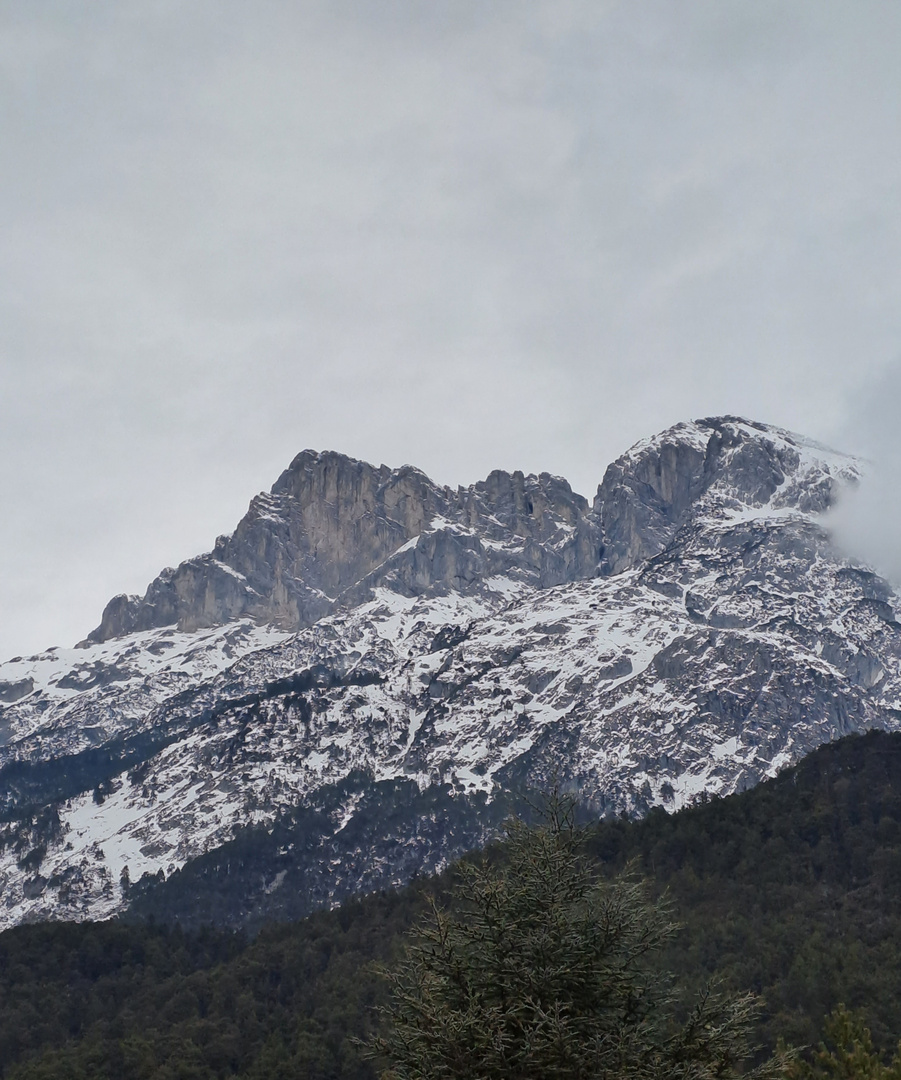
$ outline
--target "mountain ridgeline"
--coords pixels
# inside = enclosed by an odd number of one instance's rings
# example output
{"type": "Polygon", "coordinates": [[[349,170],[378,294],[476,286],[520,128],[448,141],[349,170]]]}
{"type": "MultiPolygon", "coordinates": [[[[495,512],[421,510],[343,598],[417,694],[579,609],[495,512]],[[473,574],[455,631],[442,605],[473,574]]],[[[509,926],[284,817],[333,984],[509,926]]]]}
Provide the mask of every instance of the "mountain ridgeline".
{"type": "Polygon", "coordinates": [[[49,918],[76,920],[146,914],[187,927],[208,923],[256,930],[268,920],[298,918],[359,893],[382,890],[434,872],[496,835],[505,814],[554,777],[596,817],[638,817],[751,787],[823,744],[857,731],[899,728],[901,645],[897,597],[886,581],[834,548],[822,515],[861,474],[857,462],[790,433],[732,416],[684,423],[638,444],[609,466],[591,505],[558,476],[494,472],[482,483],[455,490],[436,485],[416,469],[376,467],[335,454],[304,451],[211,552],[163,572],[141,597],[116,597],[84,643],[0,664],[0,927],[49,918]]]}
{"type": "MultiPolygon", "coordinates": [[[[437,590],[469,591],[493,576],[510,575],[539,589],[623,571],[663,551],[695,503],[712,487],[725,479],[750,506],[764,506],[799,467],[801,448],[768,441],[764,425],[750,427],[764,438],[747,438],[746,424],[727,418],[702,420],[683,432],[678,428],[648,453],[631,453],[610,466],[591,506],[560,477],[495,471],[484,481],[455,491],[436,485],[418,469],[377,467],[331,452],[302,451],[267,493],[257,496],[232,535],[220,537],[211,552],[164,571],[141,597],[120,595],[112,600],[88,640],[101,642],[136,631],[174,625],[190,631],[247,616],[293,630],[309,627],[334,610],[359,605],[378,585],[415,597],[437,590]]],[[[835,495],[835,477],[829,475],[797,492],[783,492],[783,505],[816,512],[826,510],[835,495]]]]}
{"type": "Polygon", "coordinates": [[[111,601],[90,640],[103,641],[135,631],[170,625],[192,630],[247,616],[293,630],[309,627],[337,608],[356,606],[381,584],[410,596],[441,589],[465,592],[486,578],[515,569],[539,588],[592,576],[597,562],[598,534],[585,499],[572,491],[566,480],[544,473],[537,477],[495,471],[483,482],[454,492],[433,483],[417,469],[377,467],[335,453],[300,453],[267,494],[258,495],[231,537],[220,537],[212,552],[163,572],[149,587],[144,597],[118,596],[111,601]]]}

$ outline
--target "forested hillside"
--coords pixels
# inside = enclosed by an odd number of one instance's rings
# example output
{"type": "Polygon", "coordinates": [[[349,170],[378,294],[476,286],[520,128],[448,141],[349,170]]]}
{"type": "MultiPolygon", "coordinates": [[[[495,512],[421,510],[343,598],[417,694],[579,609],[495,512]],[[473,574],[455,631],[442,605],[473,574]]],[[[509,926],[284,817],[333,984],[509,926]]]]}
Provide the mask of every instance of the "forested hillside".
{"type": "MultiPolygon", "coordinates": [[[[363,1060],[352,1039],[371,1031],[373,1005],[383,998],[384,985],[370,964],[397,956],[405,933],[423,910],[426,891],[446,895],[452,872],[396,893],[373,895],[295,924],[265,927],[254,940],[218,931],[188,932],[151,924],[51,924],[22,926],[0,935],[0,1072],[4,1080],[239,1077],[257,1080],[373,1077],[374,1068],[363,1060]]],[[[590,830],[587,846],[601,873],[613,875],[632,861],[649,879],[652,892],[668,889],[683,930],[662,960],[689,988],[716,974],[731,988],[757,990],[766,1000],[759,1034],[768,1046],[781,1036],[799,1044],[818,1040],[824,1015],[842,1001],[864,1012],[880,1047],[893,1045],[901,1023],[901,736],[875,732],[824,746],[778,778],[739,795],[703,803],[675,815],[654,811],[641,822],[607,821],[590,830]]]]}

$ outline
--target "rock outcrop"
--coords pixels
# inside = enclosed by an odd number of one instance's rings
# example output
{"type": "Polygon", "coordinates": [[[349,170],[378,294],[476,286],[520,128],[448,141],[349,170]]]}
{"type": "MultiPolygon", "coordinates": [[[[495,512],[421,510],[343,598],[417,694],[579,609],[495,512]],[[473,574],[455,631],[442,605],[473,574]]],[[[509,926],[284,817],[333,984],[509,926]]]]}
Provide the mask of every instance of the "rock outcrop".
{"type": "Polygon", "coordinates": [[[140,599],[114,600],[94,641],[0,666],[0,927],[28,919],[106,917],[136,903],[138,910],[188,921],[200,910],[198,889],[228,891],[228,920],[252,924],[268,912],[290,918],[355,891],[399,883],[420,867],[433,869],[491,834],[509,801],[556,776],[598,814],[682,807],[704,792],[726,793],[753,784],[819,745],[848,732],[901,724],[901,633],[898,597],[888,584],[835,549],[820,517],[842,485],[858,482],[856,462],[783,431],[729,417],[685,423],[635,446],[609,467],[591,507],[559,477],[498,472],[467,489],[442,489],[416,470],[378,468],[334,454],[303,453],[212,552],[162,574],[140,599]]]}
{"type": "Polygon", "coordinates": [[[596,564],[594,527],[588,516],[588,503],[559,477],[495,471],[484,482],[456,491],[438,486],[416,468],[375,467],[337,453],[302,452],[267,493],[257,495],[232,536],[220,537],[213,551],[163,571],[142,597],[119,595],[112,600],[88,640],[100,642],[132,632],[173,625],[186,632],[244,617],[294,630],[314,624],[327,613],[361,602],[381,583],[414,596],[432,592],[473,590],[490,577],[517,571],[522,582],[543,587],[591,575],[596,564]]]}
{"type": "Polygon", "coordinates": [[[662,551],[702,498],[712,492],[722,502],[758,508],[776,497],[778,504],[814,513],[826,509],[847,468],[836,455],[834,472],[821,470],[810,480],[810,445],[785,432],[730,417],[679,425],[633,448],[609,467],[591,507],[562,477],[494,471],[483,482],[455,490],[437,485],[415,467],[376,467],[333,452],[302,451],[267,493],[256,496],[232,536],[219,537],[212,551],[163,571],[142,597],[120,595],[111,600],[88,640],[100,642],[137,631],[173,625],[185,632],[245,617],[291,631],[313,625],[325,615],[366,601],[380,585],[410,596],[488,590],[490,579],[504,577],[531,587],[545,588],[623,571],[662,551]]]}
{"type": "Polygon", "coordinates": [[[735,417],[722,417],[680,424],[635,446],[609,466],[593,503],[593,515],[599,531],[599,572],[614,575],[660,553],[705,500],[723,507],[759,508],[771,503],[774,509],[792,508],[805,513],[821,513],[829,508],[842,484],[855,484],[860,477],[849,459],[790,433],[735,417]]]}

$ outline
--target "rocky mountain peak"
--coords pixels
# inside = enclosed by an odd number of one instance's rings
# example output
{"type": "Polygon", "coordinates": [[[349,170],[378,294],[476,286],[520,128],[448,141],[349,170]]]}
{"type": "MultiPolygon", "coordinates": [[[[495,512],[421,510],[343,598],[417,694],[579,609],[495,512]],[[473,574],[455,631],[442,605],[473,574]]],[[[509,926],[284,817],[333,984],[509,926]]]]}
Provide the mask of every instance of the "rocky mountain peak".
{"type": "Polygon", "coordinates": [[[105,641],[131,632],[176,624],[181,631],[216,625],[244,616],[292,630],[313,624],[333,609],[360,602],[381,584],[414,596],[429,591],[468,590],[495,576],[516,570],[524,580],[543,586],[592,575],[596,564],[594,533],[587,501],[559,477],[495,470],[482,482],[454,491],[436,484],[419,469],[406,465],[398,469],[372,465],[332,451],[299,453],[269,491],[256,496],[232,536],[219,537],[212,551],[164,571],[141,597],[119,595],[109,603],[89,641],[105,641]]]}
{"type": "Polygon", "coordinates": [[[0,926],[41,917],[105,917],[130,906],[188,920],[198,917],[197,896],[229,892],[228,920],[292,917],[349,893],[404,881],[483,841],[504,815],[504,799],[556,775],[598,813],[644,813],[651,805],[677,809],[705,791],[728,792],[753,783],[835,736],[874,726],[898,727],[901,696],[901,603],[889,585],[833,548],[819,518],[841,484],[857,480],[856,462],[795,435],[733,416],[684,423],[634,446],[609,467],[591,506],[560,477],[497,470],[479,483],[452,491],[415,469],[375,466],[332,452],[304,451],[210,552],[162,572],[143,596],[112,600],[93,643],[0,664],[0,926]]]}
{"type": "Polygon", "coordinates": [[[415,467],[375,466],[333,451],[299,453],[269,491],[256,496],[232,536],[220,537],[212,551],[162,572],[142,597],[116,596],[88,640],[103,641],[136,631],[172,625],[188,631],[246,617],[292,631],[313,624],[329,612],[362,602],[382,585],[409,595],[485,589],[499,577],[542,588],[622,571],[663,550],[684,522],[701,508],[778,505],[815,513],[828,507],[836,484],[854,477],[852,461],[786,432],[736,417],[721,417],[680,424],[637,444],[608,467],[592,506],[561,477],[495,470],[483,481],[455,491],[437,484],[415,467]]]}
{"type": "Polygon", "coordinates": [[[860,473],[854,459],[787,431],[734,416],[723,416],[682,423],[637,444],[609,466],[594,501],[593,512],[598,522],[601,573],[616,574],[663,551],[687,520],[700,512],[726,513],[744,508],[798,511],[809,515],[827,511],[841,486],[856,483],[860,473]]]}

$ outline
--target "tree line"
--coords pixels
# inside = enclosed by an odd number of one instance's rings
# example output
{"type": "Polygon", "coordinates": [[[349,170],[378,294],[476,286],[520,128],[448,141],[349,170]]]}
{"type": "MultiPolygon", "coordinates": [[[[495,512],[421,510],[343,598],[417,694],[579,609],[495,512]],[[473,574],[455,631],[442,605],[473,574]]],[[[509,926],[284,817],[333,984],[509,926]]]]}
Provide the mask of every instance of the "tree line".
{"type": "MultiPolygon", "coordinates": [[[[562,936],[553,948],[545,941],[549,986],[562,976],[549,959],[579,967],[574,932],[566,921],[608,904],[642,914],[622,940],[646,928],[655,946],[643,952],[636,987],[616,978],[648,1039],[623,1035],[622,1045],[657,1047],[656,1067],[673,1069],[661,1046],[678,1047],[699,1001],[718,1008],[732,1040],[723,1043],[736,1069],[771,1068],[780,1043],[807,1047],[792,1067],[799,1076],[901,1076],[891,1054],[901,1026],[901,736],[875,732],[827,745],[774,780],[730,798],[712,799],[672,816],[656,810],[640,822],[604,821],[577,833],[577,899],[553,931],[562,936]],[[657,1000],[653,993],[666,987],[669,972],[680,995],[657,1000]],[[745,1002],[737,1014],[722,1003],[745,1002]],[[626,872],[626,885],[608,884],[626,872]]],[[[410,993],[408,943],[415,927],[421,948],[437,913],[462,936],[454,947],[463,951],[485,889],[512,915],[529,895],[509,893],[510,882],[527,880],[515,837],[409,889],[363,897],[296,923],[265,926],[256,937],[211,930],[190,933],[158,923],[45,924],[19,927],[0,935],[0,1075],[5,1080],[145,1080],[236,1078],[244,1080],[370,1080],[391,1066],[398,1076],[414,1075],[387,1042],[404,1024],[396,993],[410,993]],[[400,988],[378,972],[379,965],[408,979],[400,988]]],[[[550,1045],[568,1021],[553,1011],[551,998],[532,995],[526,1008],[550,1045]]],[[[475,981],[506,988],[506,1003],[483,1001],[492,1010],[514,1009],[526,966],[496,979],[488,966],[475,981]]],[[[508,1045],[511,1030],[529,1030],[521,1011],[487,1036],[488,1046],[508,1045]]],[[[611,1031],[579,1029],[584,1045],[601,1046],[611,1031]]],[[[496,922],[501,935],[523,924],[522,909],[517,917],[496,922]]],[[[507,943],[507,955],[520,962],[522,949],[507,943]]],[[[602,989],[585,984],[578,993],[598,996],[602,989]]],[[[607,957],[614,975],[623,955],[607,957]]],[[[559,865],[549,881],[567,880],[559,865]]]]}

